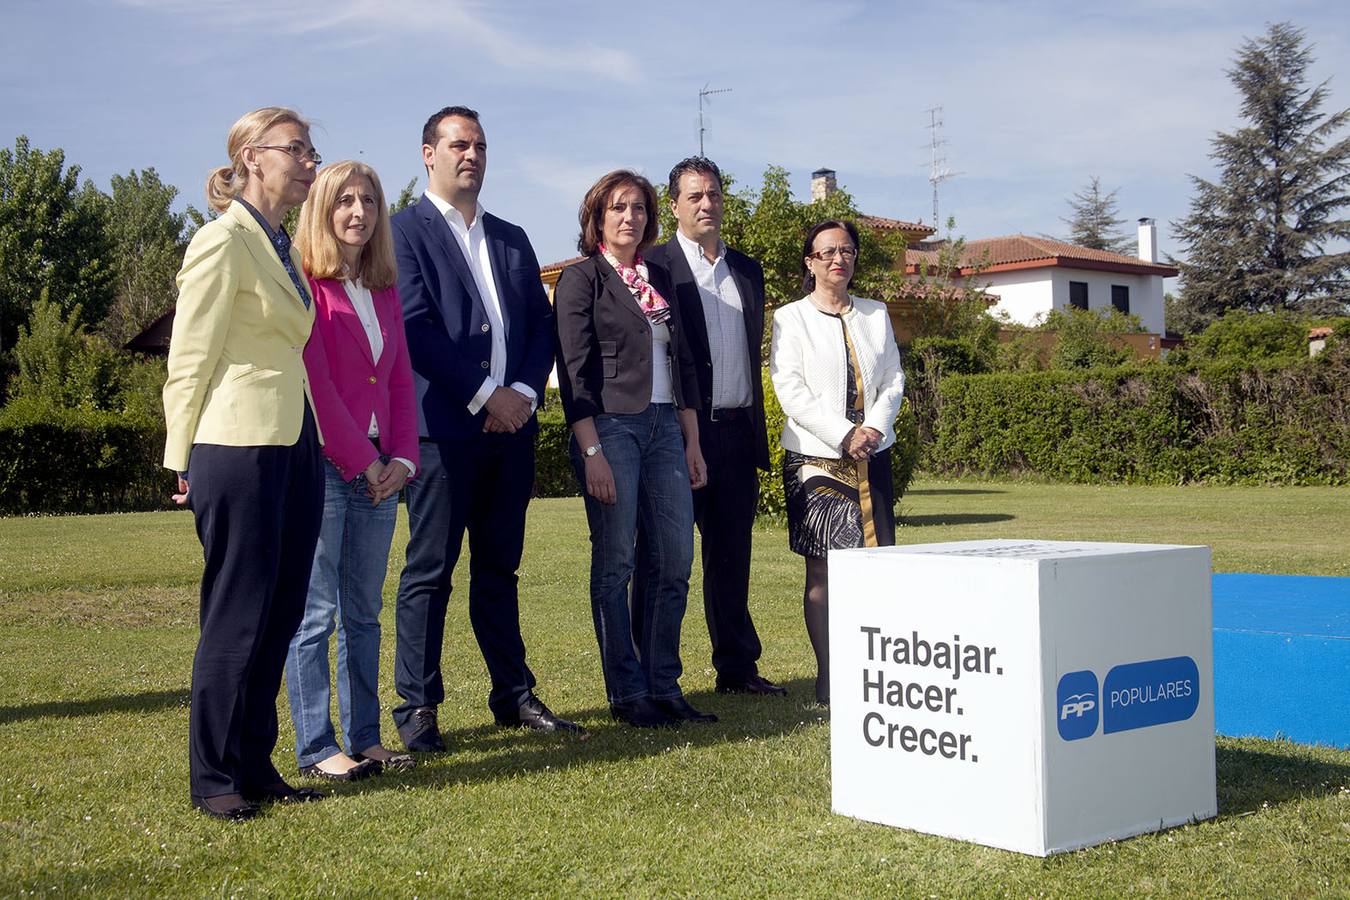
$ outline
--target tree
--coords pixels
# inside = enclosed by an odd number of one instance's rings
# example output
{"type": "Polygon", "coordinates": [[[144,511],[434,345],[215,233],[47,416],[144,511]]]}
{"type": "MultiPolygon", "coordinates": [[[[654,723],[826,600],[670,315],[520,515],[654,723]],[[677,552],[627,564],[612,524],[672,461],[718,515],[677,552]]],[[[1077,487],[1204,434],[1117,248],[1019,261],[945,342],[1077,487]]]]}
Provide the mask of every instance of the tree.
{"type": "Polygon", "coordinates": [[[1118,229],[1126,222],[1118,213],[1116,198],[1117,189],[1103,194],[1098,176],[1093,175],[1090,180],[1087,188],[1075,194],[1068,204],[1072,212],[1071,217],[1060,219],[1071,228],[1067,241],[1078,246],[1130,255],[1134,248],[1131,239],[1118,229]]]}
{"type": "Polygon", "coordinates": [[[13,149],[0,149],[0,351],[13,345],[20,325],[26,323],[37,300],[45,295],[65,313],[79,306],[89,322],[100,322],[114,295],[113,270],[109,262],[104,216],[105,197],[89,183],[79,187],[79,166],[65,167],[64,152],[58,149],[47,152],[31,148],[27,137],[19,136],[13,149]]]}
{"type": "Polygon", "coordinates": [[[1306,81],[1313,54],[1304,44],[1304,32],[1289,23],[1276,23],[1262,37],[1244,42],[1228,75],[1241,97],[1240,111],[1247,124],[1231,133],[1218,133],[1210,144],[1219,175],[1214,182],[1191,175],[1195,192],[1188,217],[1172,223],[1187,259],[1174,261],[1181,270],[1184,306],[1195,316],[1209,321],[1231,308],[1254,312],[1295,309],[1310,313],[1343,311],[1350,296],[1350,252],[1327,252],[1350,235],[1350,222],[1342,216],[1350,200],[1350,139],[1336,136],[1350,117],[1350,108],[1326,116],[1319,111],[1328,97],[1327,81],[1308,88],[1306,81]]]}
{"type": "Polygon", "coordinates": [[[415,191],[418,179],[415,175],[402,189],[397,197],[389,206],[389,214],[392,216],[403,209],[413,205],[419,200],[415,191]]]}
{"type": "Polygon", "coordinates": [[[77,304],[67,316],[56,303],[49,302],[44,294],[33,306],[28,323],[20,327],[14,351],[19,370],[9,385],[10,399],[27,401],[46,408],[113,409],[119,396],[121,371],[126,363],[115,350],[99,337],[87,335],[80,323],[81,310],[77,304]]]}
{"type": "Polygon", "coordinates": [[[124,344],[172,305],[176,297],[176,274],[181,265],[186,243],[187,215],[172,212],[172,205],[178,193],[175,187],[163,183],[151,167],[138,173],[133,170],[125,176],[113,175],[111,181],[112,192],[107,202],[107,226],[113,267],[116,274],[116,298],[100,330],[114,345],[124,344]]]}

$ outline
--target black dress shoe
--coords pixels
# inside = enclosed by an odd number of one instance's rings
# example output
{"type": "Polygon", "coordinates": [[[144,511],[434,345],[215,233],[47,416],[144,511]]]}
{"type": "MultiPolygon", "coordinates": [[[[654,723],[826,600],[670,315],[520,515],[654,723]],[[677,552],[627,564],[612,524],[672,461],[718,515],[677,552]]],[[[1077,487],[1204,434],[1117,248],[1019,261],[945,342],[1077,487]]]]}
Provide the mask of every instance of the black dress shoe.
{"type": "Polygon", "coordinates": [[[587,735],[585,729],[573,722],[558,717],[540,700],[532,694],[519,705],[515,717],[496,717],[496,724],[503,727],[524,727],[535,731],[549,733],[560,731],[571,732],[580,735],[587,735]]]}
{"type": "Polygon", "coordinates": [[[387,756],[383,758],[356,753],[352,754],[352,758],[359,762],[369,761],[375,764],[377,771],[403,771],[410,770],[415,767],[415,758],[409,753],[386,751],[387,756]]]}
{"type": "Polygon", "coordinates": [[[296,788],[283,781],[279,781],[271,785],[245,791],[244,795],[247,800],[256,803],[263,803],[270,802],[290,804],[312,802],[325,799],[327,795],[317,790],[310,788],[296,788]]]}
{"type": "Polygon", "coordinates": [[[209,797],[192,796],[191,801],[193,806],[209,816],[233,822],[244,821],[258,816],[262,810],[257,804],[247,801],[239,792],[209,797]]]}
{"type": "Polygon", "coordinates": [[[414,752],[446,752],[446,746],[440,734],[437,719],[436,707],[420,707],[413,710],[410,718],[405,724],[399,727],[399,735],[407,750],[414,752]]]}
{"type": "Polygon", "coordinates": [[[716,689],[717,693],[734,694],[775,695],[785,696],[788,692],[786,688],[775,684],[767,679],[757,674],[752,674],[743,678],[724,678],[719,675],[716,682],[716,689]]]}
{"type": "Polygon", "coordinates": [[[381,769],[380,764],[372,760],[366,760],[360,762],[354,767],[344,772],[336,773],[323,770],[317,764],[303,767],[298,770],[301,775],[332,782],[343,783],[354,782],[379,773],[381,769]]]}
{"type": "Polygon", "coordinates": [[[635,727],[648,728],[679,726],[680,720],[671,717],[649,698],[643,697],[628,702],[611,704],[611,715],[613,719],[624,722],[635,727]]]}
{"type": "Polygon", "coordinates": [[[654,705],[672,719],[697,723],[713,723],[718,721],[718,717],[714,714],[698,710],[688,703],[684,696],[674,698],[653,700],[654,705]]]}

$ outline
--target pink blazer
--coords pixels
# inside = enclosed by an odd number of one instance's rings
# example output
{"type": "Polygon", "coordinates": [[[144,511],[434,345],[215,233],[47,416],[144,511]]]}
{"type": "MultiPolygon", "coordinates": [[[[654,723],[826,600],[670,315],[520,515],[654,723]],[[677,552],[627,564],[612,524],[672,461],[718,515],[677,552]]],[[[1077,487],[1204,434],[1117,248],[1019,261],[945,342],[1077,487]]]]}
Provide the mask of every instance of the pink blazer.
{"type": "Polygon", "coordinates": [[[420,467],[416,402],[399,297],[395,287],[371,292],[384,344],[378,363],[373,361],[369,340],[341,280],[308,278],[315,303],[315,321],[304,355],[316,412],[324,439],[323,451],[345,480],[351,481],[379,457],[367,435],[372,412],[378,425],[380,450],[391,457],[405,457],[420,467]]]}

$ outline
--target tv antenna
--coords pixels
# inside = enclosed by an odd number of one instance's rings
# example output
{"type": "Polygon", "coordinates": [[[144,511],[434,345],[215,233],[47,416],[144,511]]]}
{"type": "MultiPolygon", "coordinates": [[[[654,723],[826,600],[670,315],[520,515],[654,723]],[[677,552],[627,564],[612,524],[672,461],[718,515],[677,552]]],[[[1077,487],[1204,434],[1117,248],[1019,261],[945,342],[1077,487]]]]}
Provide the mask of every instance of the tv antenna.
{"type": "Polygon", "coordinates": [[[716,94],[731,92],[734,89],[710,89],[708,82],[699,92],[699,155],[704,157],[704,137],[705,129],[703,112],[706,98],[716,94]]]}
{"type": "Polygon", "coordinates": [[[926,149],[931,150],[931,160],[929,181],[932,186],[932,204],[933,224],[935,229],[941,229],[941,222],[939,216],[939,185],[962,173],[954,171],[948,166],[945,151],[946,139],[942,137],[943,119],[943,106],[939,105],[925,110],[931,119],[926,127],[930,130],[930,142],[926,149]]]}

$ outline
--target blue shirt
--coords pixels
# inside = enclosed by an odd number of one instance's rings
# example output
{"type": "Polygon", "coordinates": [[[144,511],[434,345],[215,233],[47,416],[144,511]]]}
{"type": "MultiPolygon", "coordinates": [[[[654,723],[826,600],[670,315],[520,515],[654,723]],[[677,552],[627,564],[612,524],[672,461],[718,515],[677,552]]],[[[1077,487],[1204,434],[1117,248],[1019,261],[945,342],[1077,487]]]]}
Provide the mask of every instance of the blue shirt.
{"type": "Polygon", "coordinates": [[[292,242],[284,227],[279,227],[274,231],[264,217],[251,204],[239,197],[235,197],[236,202],[240,203],[255,219],[263,228],[276,252],[282,265],[290,277],[306,309],[310,308],[311,300],[308,290],[293,264],[290,254],[292,242]]]}

